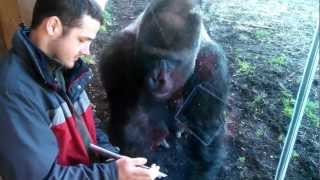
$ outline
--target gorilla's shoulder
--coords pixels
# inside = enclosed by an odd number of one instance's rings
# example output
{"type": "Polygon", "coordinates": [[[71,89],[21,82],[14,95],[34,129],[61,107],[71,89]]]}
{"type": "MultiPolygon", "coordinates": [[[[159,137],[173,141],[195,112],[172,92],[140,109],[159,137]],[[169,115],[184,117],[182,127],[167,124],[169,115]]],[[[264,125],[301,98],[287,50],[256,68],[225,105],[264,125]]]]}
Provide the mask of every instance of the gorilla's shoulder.
{"type": "Polygon", "coordinates": [[[118,59],[123,59],[123,56],[131,57],[135,45],[136,35],[130,32],[124,32],[122,31],[115,34],[110,41],[111,42],[106,42],[102,55],[100,58],[102,64],[106,62],[114,61],[118,61],[118,59]]]}

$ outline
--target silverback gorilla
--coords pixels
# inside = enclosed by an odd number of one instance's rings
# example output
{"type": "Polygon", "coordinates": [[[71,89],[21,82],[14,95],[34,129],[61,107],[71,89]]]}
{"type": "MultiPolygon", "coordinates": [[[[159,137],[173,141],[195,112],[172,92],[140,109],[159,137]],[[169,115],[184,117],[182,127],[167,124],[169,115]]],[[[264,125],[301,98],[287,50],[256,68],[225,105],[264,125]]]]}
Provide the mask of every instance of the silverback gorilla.
{"type": "Polygon", "coordinates": [[[197,12],[198,2],[190,0],[155,0],[150,3],[142,14],[132,23],[114,36],[110,44],[106,45],[99,65],[102,82],[107,93],[111,110],[111,117],[108,128],[111,142],[120,147],[121,153],[131,156],[145,156],[152,162],[159,164],[163,172],[169,173],[167,179],[178,180],[211,180],[216,179],[222,165],[222,161],[225,156],[224,129],[224,112],[225,102],[228,90],[228,81],[227,60],[222,50],[214,41],[210,39],[205,29],[200,16],[197,12]]]}

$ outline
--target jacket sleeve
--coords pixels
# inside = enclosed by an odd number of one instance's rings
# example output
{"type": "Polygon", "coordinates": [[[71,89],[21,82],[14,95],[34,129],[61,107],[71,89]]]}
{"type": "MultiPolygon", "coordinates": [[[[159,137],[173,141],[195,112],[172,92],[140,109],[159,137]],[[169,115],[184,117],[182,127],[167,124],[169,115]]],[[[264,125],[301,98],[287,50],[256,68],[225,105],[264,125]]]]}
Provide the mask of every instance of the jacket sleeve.
{"type": "Polygon", "coordinates": [[[58,153],[58,145],[55,136],[50,128],[49,118],[46,111],[42,106],[33,99],[28,98],[27,92],[21,91],[17,92],[5,90],[0,90],[0,129],[0,175],[4,179],[16,180],[28,178],[32,180],[36,179],[105,179],[112,180],[117,178],[117,171],[115,163],[100,163],[92,164],[89,166],[84,165],[70,166],[62,166],[56,163],[56,157],[58,153]]]}
{"type": "Polygon", "coordinates": [[[114,160],[113,162],[107,163],[96,163],[89,166],[84,165],[80,164],[76,166],[62,166],[56,163],[55,162],[51,170],[45,179],[48,180],[53,180],[70,179],[81,180],[85,179],[90,180],[116,180],[118,175],[117,176],[117,171],[116,166],[114,160]]]}

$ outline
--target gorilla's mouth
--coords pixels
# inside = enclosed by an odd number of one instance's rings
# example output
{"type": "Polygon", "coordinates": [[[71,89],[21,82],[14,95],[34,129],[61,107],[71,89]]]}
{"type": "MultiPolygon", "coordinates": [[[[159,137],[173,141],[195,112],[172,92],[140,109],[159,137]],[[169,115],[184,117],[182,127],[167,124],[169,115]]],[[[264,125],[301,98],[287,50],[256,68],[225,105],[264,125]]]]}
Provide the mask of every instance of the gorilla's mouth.
{"type": "Polygon", "coordinates": [[[154,96],[152,97],[155,97],[157,99],[165,99],[169,98],[171,94],[171,90],[169,89],[157,89],[159,90],[155,90],[150,93],[154,96]]]}
{"type": "Polygon", "coordinates": [[[150,78],[149,78],[146,85],[149,92],[153,97],[153,98],[162,100],[164,99],[168,99],[172,93],[173,89],[173,86],[171,80],[156,80],[156,81],[150,78]]]}

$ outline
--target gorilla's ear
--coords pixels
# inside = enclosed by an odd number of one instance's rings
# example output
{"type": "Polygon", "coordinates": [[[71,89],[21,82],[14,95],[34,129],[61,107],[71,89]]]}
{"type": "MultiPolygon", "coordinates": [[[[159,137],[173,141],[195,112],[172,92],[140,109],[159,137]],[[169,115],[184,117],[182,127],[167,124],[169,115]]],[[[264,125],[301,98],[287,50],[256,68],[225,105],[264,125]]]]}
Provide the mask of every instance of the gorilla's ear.
{"type": "Polygon", "coordinates": [[[148,7],[144,13],[141,22],[139,30],[137,37],[137,41],[138,45],[142,45],[166,50],[173,50],[177,51],[182,50],[189,50],[197,48],[199,45],[199,40],[201,29],[201,24],[202,24],[200,15],[195,12],[194,9],[196,7],[199,0],[154,0],[148,7]]]}

